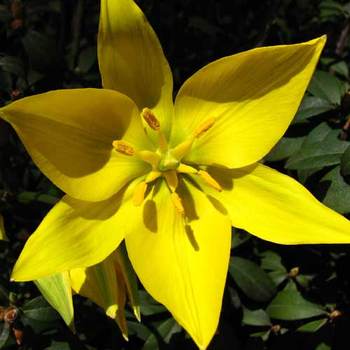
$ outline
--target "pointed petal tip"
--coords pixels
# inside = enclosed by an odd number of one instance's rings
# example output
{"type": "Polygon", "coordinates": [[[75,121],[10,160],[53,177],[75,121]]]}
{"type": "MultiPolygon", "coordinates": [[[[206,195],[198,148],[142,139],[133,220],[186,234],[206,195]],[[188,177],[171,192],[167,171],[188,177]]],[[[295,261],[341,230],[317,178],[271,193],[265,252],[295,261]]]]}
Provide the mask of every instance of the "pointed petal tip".
{"type": "Polygon", "coordinates": [[[133,309],[134,314],[138,322],[141,322],[141,316],[140,307],[138,306],[134,306],[133,309]]]}
{"type": "Polygon", "coordinates": [[[106,315],[111,318],[114,319],[116,318],[118,309],[118,305],[113,305],[109,306],[106,310],[106,315]]]}

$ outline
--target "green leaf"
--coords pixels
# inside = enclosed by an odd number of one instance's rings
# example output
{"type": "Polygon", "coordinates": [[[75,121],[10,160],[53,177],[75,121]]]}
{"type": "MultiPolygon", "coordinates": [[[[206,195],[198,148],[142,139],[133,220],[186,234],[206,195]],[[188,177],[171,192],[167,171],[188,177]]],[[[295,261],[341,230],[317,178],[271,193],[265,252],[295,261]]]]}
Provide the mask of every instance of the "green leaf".
{"type": "MultiPolygon", "coordinates": [[[[169,343],[172,336],[172,335],[181,331],[181,328],[173,318],[170,318],[160,324],[156,329],[157,329],[157,333],[162,339],[165,343],[169,343]]],[[[146,341],[142,349],[143,350],[153,350],[160,349],[157,338],[154,334],[151,334],[146,341]]]]}
{"type": "Polygon", "coordinates": [[[128,331],[129,335],[133,335],[145,341],[147,340],[151,333],[150,329],[148,328],[142,323],[130,321],[127,322],[128,331]]]}
{"type": "Polygon", "coordinates": [[[338,138],[339,132],[340,131],[331,129],[326,123],[322,123],[311,131],[304,141],[299,151],[290,157],[286,164],[286,169],[297,169],[295,170],[306,169],[321,168],[327,166],[339,164],[342,156],[349,144],[349,142],[343,141],[338,138]]]}
{"type": "Polygon", "coordinates": [[[97,50],[95,46],[89,46],[81,51],[79,55],[78,60],[76,71],[80,73],[87,73],[97,61],[97,56],[96,54],[97,50]]]}
{"type": "Polygon", "coordinates": [[[350,145],[345,151],[342,156],[341,161],[341,173],[343,176],[347,176],[350,175],[350,145]]]}
{"type": "Polygon", "coordinates": [[[327,72],[323,71],[316,71],[310,84],[308,90],[313,96],[318,97],[327,101],[332,104],[339,106],[341,102],[342,97],[345,92],[344,86],[342,82],[337,78],[333,75],[327,72]]]}
{"type": "Polygon", "coordinates": [[[323,318],[321,319],[312,321],[304,324],[296,330],[299,332],[309,333],[313,333],[319,330],[322,326],[326,324],[328,319],[327,318],[323,318]]]}
{"type": "Polygon", "coordinates": [[[274,282],[276,286],[280,284],[287,278],[288,274],[288,272],[286,268],[282,265],[281,258],[278,254],[272,251],[267,251],[261,254],[262,258],[261,263],[261,267],[265,270],[269,270],[268,274],[270,277],[274,282]]]}
{"type": "Polygon", "coordinates": [[[42,278],[34,281],[36,285],[49,304],[59,313],[66,324],[74,331],[74,311],[72,297],[72,291],[69,277],[68,272],[64,272],[42,278]]]}
{"type": "Polygon", "coordinates": [[[276,145],[265,158],[268,161],[279,161],[290,157],[298,151],[302,145],[304,140],[304,137],[289,138],[285,137],[279,141],[276,145]]]}
{"type": "Polygon", "coordinates": [[[8,341],[10,336],[10,325],[6,322],[1,325],[0,334],[0,349],[4,347],[8,341]]]}
{"type": "Polygon", "coordinates": [[[341,213],[350,213],[350,185],[346,183],[343,177],[340,172],[340,168],[341,167],[337,166],[326,174],[321,180],[319,188],[323,190],[323,188],[328,188],[325,196],[323,200],[324,204],[341,213]]]}
{"type": "Polygon", "coordinates": [[[53,341],[51,345],[48,347],[44,349],[47,350],[71,350],[72,348],[69,344],[69,343],[62,341],[53,341]]]}
{"type": "Polygon", "coordinates": [[[250,298],[256,301],[265,302],[271,299],[275,293],[275,287],[273,282],[266,272],[262,269],[256,264],[246,259],[238,257],[233,257],[230,263],[229,270],[230,273],[235,282],[244,293],[250,298]]]}
{"type": "Polygon", "coordinates": [[[261,260],[261,267],[266,270],[276,271],[278,270],[287,273],[287,269],[282,265],[281,258],[279,254],[273,251],[266,251],[261,254],[262,259],[261,260]]]}
{"type": "Polygon", "coordinates": [[[344,61],[339,61],[341,62],[337,62],[331,65],[330,70],[331,68],[331,71],[336,73],[347,79],[349,78],[349,69],[347,63],[344,61]]]}
{"type": "Polygon", "coordinates": [[[56,70],[60,63],[59,61],[59,57],[55,43],[50,37],[40,32],[33,30],[28,30],[22,38],[23,46],[27,54],[32,68],[40,72],[47,72],[55,66],[56,70]]]}
{"type": "Polygon", "coordinates": [[[256,326],[271,326],[272,324],[270,318],[267,313],[263,310],[261,309],[255,310],[251,310],[244,308],[243,309],[243,317],[242,321],[245,325],[256,326]]]}
{"type": "Polygon", "coordinates": [[[3,217],[0,213],[0,240],[5,240],[7,241],[8,239],[5,232],[4,221],[3,217]]]}
{"type": "Polygon", "coordinates": [[[35,201],[47,204],[53,205],[57,203],[59,199],[58,198],[45,193],[25,191],[18,194],[17,197],[18,202],[25,204],[31,203],[31,202],[35,201]]]}
{"type": "Polygon", "coordinates": [[[147,293],[143,291],[140,291],[139,293],[141,310],[141,314],[147,316],[157,314],[164,312],[166,312],[166,308],[162,305],[158,303],[147,293]]]}
{"type": "Polygon", "coordinates": [[[318,305],[305,300],[297,289],[295,284],[290,281],[283,290],[279,292],[269,305],[266,310],[270,317],[274,319],[282,320],[291,321],[309,318],[321,315],[326,315],[327,313],[322,307],[318,305]]]}
{"type": "Polygon", "coordinates": [[[43,322],[52,322],[57,320],[58,319],[58,315],[56,311],[51,307],[43,297],[39,296],[39,297],[33,299],[24,304],[22,308],[22,312],[27,318],[43,322]]]}
{"type": "Polygon", "coordinates": [[[18,58],[13,56],[3,56],[5,57],[0,57],[0,67],[3,71],[19,76],[23,77],[25,75],[22,61],[18,58]]]}
{"type": "Polygon", "coordinates": [[[234,249],[240,246],[246,242],[251,238],[251,235],[247,233],[236,229],[233,233],[231,243],[231,248],[234,249]]]}
{"type": "Polygon", "coordinates": [[[334,105],[332,105],[329,101],[319,97],[311,96],[305,96],[300,106],[295,118],[293,122],[295,123],[299,123],[303,122],[309,118],[313,116],[316,116],[320,114],[328,111],[334,109],[334,105]]]}
{"type": "Polygon", "coordinates": [[[315,350],[331,350],[331,346],[327,344],[323,343],[322,343],[318,345],[315,350]]]}

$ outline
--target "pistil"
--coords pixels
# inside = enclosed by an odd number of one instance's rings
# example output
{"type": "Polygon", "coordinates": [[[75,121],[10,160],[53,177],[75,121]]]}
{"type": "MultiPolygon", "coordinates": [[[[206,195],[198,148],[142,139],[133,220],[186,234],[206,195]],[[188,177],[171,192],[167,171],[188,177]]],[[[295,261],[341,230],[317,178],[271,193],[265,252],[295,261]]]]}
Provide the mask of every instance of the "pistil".
{"type": "Polygon", "coordinates": [[[178,173],[189,174],[197,176],[209,186],[219,191],[223,190],[220,185],[209,173],[204,170],[199,170],[191,166],[181,163],[182,160],[191,149],[195,140],[199,138],[213,126],[215,122],[215,118],[209,118],[199,125],[194,131],[191,136],[178,145],[174,149],[169,149],[167,141],[161,129],[160,122],[149,108],[144,108],[141,113],[141,116],[146,122],[151,129],[158,133],[159,143],[159,149],[155,152],[144,150],[137,150],[133,145],[126,141],[122,140],[117,140],[113,141],[113,146],[116,151],[127,156],[133,156],[151,165],[152,169],[142,181],[135,186],[132,201],[135,206],[140,206],[144,201],[148,185],[160,177],[164,178],[170,191],[171,200],[177,211],[184,216],[184,209],[181,198],[176,191],[179,184],[178,173]]]}

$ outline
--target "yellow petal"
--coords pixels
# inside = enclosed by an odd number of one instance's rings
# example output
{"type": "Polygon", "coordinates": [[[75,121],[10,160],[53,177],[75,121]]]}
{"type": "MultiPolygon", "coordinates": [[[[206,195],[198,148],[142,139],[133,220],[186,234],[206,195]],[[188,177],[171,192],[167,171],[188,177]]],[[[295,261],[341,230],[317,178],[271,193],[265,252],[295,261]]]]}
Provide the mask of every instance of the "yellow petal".
{"type": "Polygon", "coordinates": [[[72,289],[77,293],[88,298],[105,310],[107,315],[112,318],[115,318],[118,308],[118,283],[116,278],[116,274],[113,257],[109,256],[99,264],[85,268],[71,269],[70,274],[72,289]]]}
{"type": "Polygon", "coordinates": [[[38,279],[39,280],[34,281],[41,293],[50,305],[59,313],[66,324],[74,331],[74,312],[72,296],[72,292],[70,280],[67,272],[63,272],[38,279]]]}
{"type": "Polygon", "coordinates": [[[162,130],[168,133],[173,113],[172,92],[173,85],[171,72],[169,66],[157,37],[141,10],[132,0],[102,0],[98,41],[98,56],[103,85],[106,88],[113,89],[121,92],[133,99],[141,111],[146,107],[150,108],[159,120],[162,130]]]}
{"type": "Polygon", "coordinates": [[[230,214],[233,226],[242,228],[263,239],[273,242],[284,244],[343,243],[350,243],[350,221],[325,206],[317,200],[300,184],[292,178],[263,165],[258,164],[241,169],[234,170],[212,169],[210,174],[223,186],[223,191],[219,193],[213,191],[212,195],[224,204],[230,214]]]}
{"type": "Polygon", "coordinates": [[[4,220],[2,215],[0,213],[0,240],[5,240],[7,241],[8,239],[6,235],[4,224],[4,220]]]}
{"type": "MultiPolygon", "coordinates": [[[[102,202],[84,202],[65,196],[48,214],[34,233],[28,240],[13,270],[12,279],[18,281],[34,280],[44,276],[77,268],[90,266],[98,263],[107,257],[111,252],[115,250],[124,237],[125,225],[128,219],[129,212],[133,215],[133,206],[131,202],[131,194],[129,190],[123,195],[122,191],[115,196],[102,202]]],[[[133,187],[130,186],[132,192],[133,187]]]]}
{"type": "Polygon", "coordinates": [[[121,244],[114,255],[116,268],[118,275],[122,278],[124,282],[127,295],[135,316],[139,322],[141,321],[140,306],[139,296],[138,293],[137,278],[129,260],[124,244],[121,244]]]}
{"type": "Polygon", "coordinates": [[[91,300],[106,311],[107,316],[115,319],[125,339],[128,340],[128,333],[124,309],[126,298],[126,293],[123,279],[116,270],[115,265],[116,252],[113,252],[112,254],[100,263],[91,267],[74,269],[70,271],[70,276],[72,288],[75,292],[91,300]]]}
{"type": "Polygon", "coordinates": [[[178,188],[178,192],[182,199],[185,211],[185,217],[178,212],[171,199],[169,190],[163,181],[162,186],[146,198],[140,222],[134,224],[138,229],[126,236],[126,244],[129,257],[137,274],[145,288],[155,299],[166,306],[176,319],[186,330],[201,349],[205,349],[211,340],[217,328],[221,306],[228,265],[230,248],[231,228],[228,217],[219,212],[204,194],[190,184],[181,184],[178,188]]]}
{"type": "Polygon", "coordinates": [[[113,150],[112,144],[113,140],[122,138],[140,148],[150,147],[149,142],[145,136],[137,109],[133,102],[125,96],[115,91],[98,89],[77,89],[73,90],[60,90],[21,99],[1,109],[0,116],[13,125],[33,160],[50,180],[71,196],[82,200],[97,201],[109,198],[128,182],[148,169],[147,165],[133,157],[127,157],[113,150]]]}
{"type": "Polygon", "coordinates": [[[172,143],[176,144],[194,132],[202,123],[211,118],[215,118],[215,124],[198,139],[194,145],[191,153],[184,159],[198,164],[215,165],[220,165],[232,168],[242,167],[253,163],[262,158],[282,136],[295,114],[317,63],[326,38],[321,37],[301,44],[266,47],[258,48],[220,59],[211,63],[200,70],[185,82],[177,96],[175,104],[175,128],[172,137],[172,143]]]}

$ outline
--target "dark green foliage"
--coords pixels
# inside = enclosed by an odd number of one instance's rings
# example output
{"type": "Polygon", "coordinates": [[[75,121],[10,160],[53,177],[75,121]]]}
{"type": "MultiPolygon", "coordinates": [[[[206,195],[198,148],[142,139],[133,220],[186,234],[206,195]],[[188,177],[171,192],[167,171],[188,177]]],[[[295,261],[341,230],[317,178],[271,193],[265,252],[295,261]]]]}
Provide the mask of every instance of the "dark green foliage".
{"type": "MultiPolygon", "coordinates": [[[[222,56],[258,46],[302,41],[327,33],[328,42],[321,61],[292,125],[283,138],[265,159],[269,165],[298,179],[327,205],[346,215],[350,214],[350,106],[349,75],[350,3],[339,0],[271,0],[256,2],[241,0],[180,0],[172,1],[138,0],[158,35],[173,69],[176,91],[188,76],[207,63],[222,56]]],[[[350,308],[350,250],[348,246],[311,246],[287,247],[267,243],[240,231],[235,231],[232,246],[232,256],[219,329],[209,349],[278,350],[349,350],[350,308]]],[[[4,217],[9,242],[0,242],[0,303],[5,313],[15,309],[15,320],[0,322],[0,348],[17,349],[16,341],[23,344],[20,348],[37,350],[102,349],[195,349],[193,343],[165,309],[141,290],[141,324],[127,311],[130,342],[124,342],[115,323],[104,316],[101,310],[78,296],[75,300],[77,334],[72,334],[56,313],[43,299],[32,283],[9,283],[10,271],[27,238],[50,208],[63,195],[35,167],[10,127],[0,120],[0,212],[4,217]]],[[[21,97],[59,88],[100,86],[96,52],[96,38],[99,6],[96,0],[0,0],[0,101],[2,105],[21,97]]]]}

